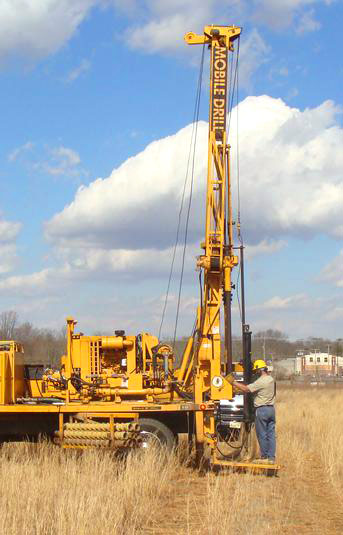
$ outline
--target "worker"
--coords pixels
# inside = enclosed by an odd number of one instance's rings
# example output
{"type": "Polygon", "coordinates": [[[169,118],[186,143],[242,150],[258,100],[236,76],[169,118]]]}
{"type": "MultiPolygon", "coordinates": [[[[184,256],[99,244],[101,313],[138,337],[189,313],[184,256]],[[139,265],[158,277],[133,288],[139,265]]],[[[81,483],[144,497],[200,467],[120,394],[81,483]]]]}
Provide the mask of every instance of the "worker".
{"type": "Polygon", "coordinates": [[[261,458],[254,461],[260,463],[275,464],[275,458],[276,443],[275,436],[275,409],[274,405],[276,390],[276,385],[274,379],[268,372],[267,364],[262,360],[256,360],[253,364],[253,369],[254,375],[258,377],[251,383],[247,385],[236,381],[232,378],[231,383],[236,390],[239,390],[246,394],[252,393],[254,398],[256,435],[260,446],[261,458]]]}

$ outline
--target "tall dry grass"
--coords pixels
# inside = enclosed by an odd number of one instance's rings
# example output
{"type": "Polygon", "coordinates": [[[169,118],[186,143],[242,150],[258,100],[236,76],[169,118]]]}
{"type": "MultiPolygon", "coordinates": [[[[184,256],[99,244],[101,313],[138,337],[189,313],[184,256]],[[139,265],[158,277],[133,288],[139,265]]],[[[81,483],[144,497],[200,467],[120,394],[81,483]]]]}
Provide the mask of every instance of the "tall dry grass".
{"type": "MultiPolygon", "coordinates": [[[[337,531],[321,529],[318,523],[318,507],[341,507],[339,498],[343,489],[343,416],[341,409],[343,393],[339,391],[324,390],[291,391],[285,390],[280,393],[277,410],[278,424],[278,458],[282,468],[278,478],[222,471],[218,474],[200,472],[186,465],[180,452],[167,456],[152,450],[144,456],[132,455],[125,461],[120,461],[107,452],[87,451],[81,455],[71,452],[61,451],[51,444],[5,444],[0,451],[0,533],[8,535],[126,535],[136,534],[221,535],[233,532],[239,535],[257,535],[281,531],[285,533],[335,533],[337,531]],[[318,531],[312,531],[311,521],[318,531]]],[[[326,518],[323,526],[329,525],[326,518]]]]}
{"type": "Polygon", "coordinates": [[[295,390],[287,389],[281,392],[279,400],[279,434],[282,439],[280,443],[280,454],[285,454],[283,440],[296,440],[303,449],[303,457],[312,459],[323,468],[325,480],[329,482],[337,493],[341,496],[343,489],[343,389],[326,387],[318,388],[309,387],[303,390],[299,389],[295,390]]]}

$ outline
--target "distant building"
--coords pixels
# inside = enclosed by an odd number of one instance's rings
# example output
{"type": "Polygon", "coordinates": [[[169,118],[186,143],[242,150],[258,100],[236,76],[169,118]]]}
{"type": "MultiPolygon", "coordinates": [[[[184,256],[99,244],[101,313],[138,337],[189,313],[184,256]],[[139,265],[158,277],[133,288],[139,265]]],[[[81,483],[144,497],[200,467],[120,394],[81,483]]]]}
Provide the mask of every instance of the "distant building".
{"type": "Polygon", "coordinates": [[[315,376],[318,375],[343,376],[343,357],[327,353],[315,352],[306,353],[302,351],[298,351],[295,360],[295,374],[300,375],[311,375],[315,376]]]}

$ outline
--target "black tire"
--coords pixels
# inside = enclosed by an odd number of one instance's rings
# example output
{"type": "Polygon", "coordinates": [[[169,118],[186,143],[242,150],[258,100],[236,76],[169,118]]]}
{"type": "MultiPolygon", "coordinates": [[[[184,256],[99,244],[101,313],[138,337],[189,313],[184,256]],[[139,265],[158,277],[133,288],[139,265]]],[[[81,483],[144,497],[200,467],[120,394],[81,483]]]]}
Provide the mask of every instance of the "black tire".
{"type": "Polygon", "coordinates": [[[141,428],[141,436],[143,439],[143,443],[142,448],[148,448],[150,444],[159,447],[165,447],[169,452],[174,448],[176,444],[175,437],[172,431],[166,425],[159,421],[154,419],[146,418],[139,419],[139,424],[141,428]]]}

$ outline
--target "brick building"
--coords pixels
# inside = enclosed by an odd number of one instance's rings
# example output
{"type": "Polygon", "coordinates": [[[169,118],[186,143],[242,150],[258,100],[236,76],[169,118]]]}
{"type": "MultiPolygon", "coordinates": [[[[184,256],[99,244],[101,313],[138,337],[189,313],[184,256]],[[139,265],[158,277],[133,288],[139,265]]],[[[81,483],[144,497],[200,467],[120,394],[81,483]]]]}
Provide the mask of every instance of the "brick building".
{"type": "Polygon", "coordinates": [[[312,375],[314,376],[318,375],[343,376],[343,357],[327,353],[315,352],[307,353],[300,351],[297,354],[295,361],[295,373],[298,375],[312,375]]]}

